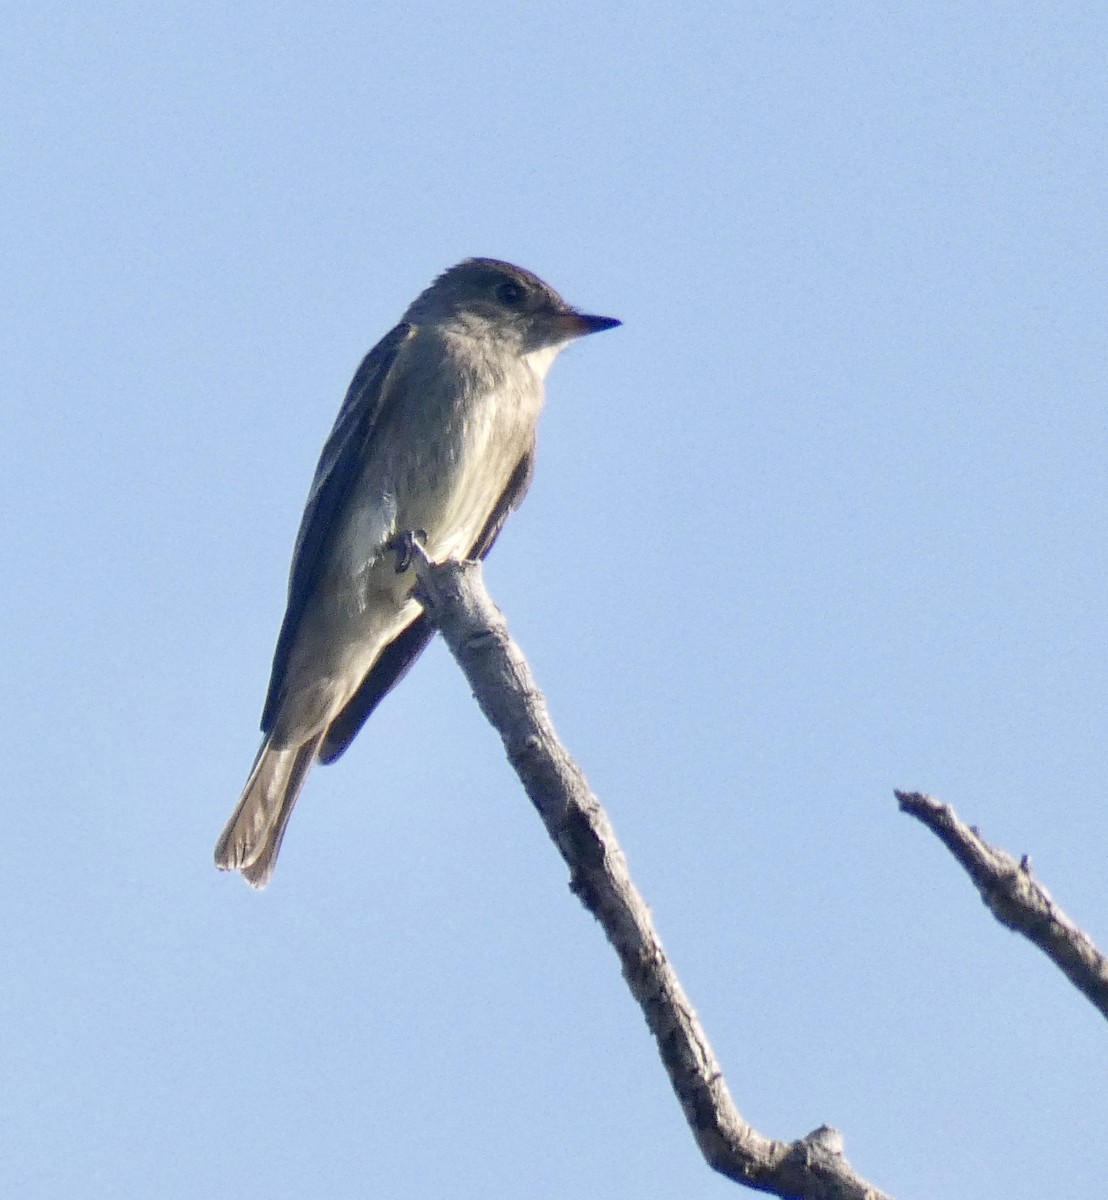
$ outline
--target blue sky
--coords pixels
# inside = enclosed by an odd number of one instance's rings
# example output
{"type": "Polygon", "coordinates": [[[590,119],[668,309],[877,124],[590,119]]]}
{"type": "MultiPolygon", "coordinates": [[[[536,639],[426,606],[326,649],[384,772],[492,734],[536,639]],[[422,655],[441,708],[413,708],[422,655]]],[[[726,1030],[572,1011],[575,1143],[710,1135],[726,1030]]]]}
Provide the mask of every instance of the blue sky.
{"type": "Polygon", "coordinates": [[[296,525],[319,449],[357,362],[436,272],[471,253],[517,260],[586,309],[622,317],[625,327],[570,349],[551,371],[534,488],[491,556],[486,578],[547,693],[558,728],[609,810],[669,952],[709,1031],[740,1109],[769,1137],[796,1138],[824,1121],[841,1129],[856,1169],[899,1197],[1093,1195],[1107,1155],[1105,1023],[1044,958],[993,922],[944,850],[894,806],[893,787],[934,791],[1010,852],[1025,853],[1060,904],[1103,945],[1108,944],[1105,558],[1108,17],[1100,5],[513,5],[9,5],[0,57],[2,385],[0,604],[7,804],[0,848],[0,1184],[19,1197],[507,1197],[736,1195],[702,1164],[603,936],[566,890],[564,870],[447,654],[436,644],[338,764],[311,776],[270,889],[260,895],[211,868],[211,848],[250,767],[296,525]]]}

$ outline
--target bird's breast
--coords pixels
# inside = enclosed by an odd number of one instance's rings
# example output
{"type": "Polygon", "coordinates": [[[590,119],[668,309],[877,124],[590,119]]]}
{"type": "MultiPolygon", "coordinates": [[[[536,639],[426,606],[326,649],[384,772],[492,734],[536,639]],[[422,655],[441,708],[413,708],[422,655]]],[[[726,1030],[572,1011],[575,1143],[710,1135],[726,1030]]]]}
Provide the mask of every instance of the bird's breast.
{"type": "Polygon", "coordinates": [[[387,419],[373,432],[355,502],[347,522],[344,553],[345,570],[361,571],[396,531],[423,530],[427,535],[427,552],[435,560],[468,555],[504,492],[514,470],[532,444],[543,399],[542,381],[528,363],[518,356],[492,355],[445,345],[443,354],[417,356],[387,419]]]}
{"type": "Polygon", "coordinates": [[[428,535],[428,552],[435,560],[468,555],[504,491],[515,468],[532,443],[542,401],[542,385],[524,363],[517,363],[518,369],[493,379],[480,376],[463,389],[434,432],[428,421],[428,454],[417,462],[402,496],[398,496],[398,521],[411,523],[399,527],[424,529],[428,535]]]}

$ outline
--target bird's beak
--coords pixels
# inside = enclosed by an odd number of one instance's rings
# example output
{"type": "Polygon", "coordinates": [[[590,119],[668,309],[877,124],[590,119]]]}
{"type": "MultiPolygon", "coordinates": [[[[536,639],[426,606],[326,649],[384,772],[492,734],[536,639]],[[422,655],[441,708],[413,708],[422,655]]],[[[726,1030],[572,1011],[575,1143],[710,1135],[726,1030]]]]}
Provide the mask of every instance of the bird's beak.
{"type": "Polygon", "coordinates": [[[622,322],[618,319],[572,311],[556,315],[553,322],[555,328],[569,340],[619,326],[622,322]]]}

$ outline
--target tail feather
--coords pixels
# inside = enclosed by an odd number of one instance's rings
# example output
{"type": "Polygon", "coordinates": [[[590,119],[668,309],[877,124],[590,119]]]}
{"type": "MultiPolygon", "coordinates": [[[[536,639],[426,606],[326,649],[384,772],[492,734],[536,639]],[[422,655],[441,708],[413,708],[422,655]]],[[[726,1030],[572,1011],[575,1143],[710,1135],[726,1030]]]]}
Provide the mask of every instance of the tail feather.
{"type": "Polygon", "coordinates": [[[319,747],[321,734],[300,745],[281,748],[273,748],[268,737],[263,743],[237,806],[218,840],[214,854],[216,866],[223,870],[240,870],[252,887],[263,888],[271,877],[289,818],[319,747]]]}

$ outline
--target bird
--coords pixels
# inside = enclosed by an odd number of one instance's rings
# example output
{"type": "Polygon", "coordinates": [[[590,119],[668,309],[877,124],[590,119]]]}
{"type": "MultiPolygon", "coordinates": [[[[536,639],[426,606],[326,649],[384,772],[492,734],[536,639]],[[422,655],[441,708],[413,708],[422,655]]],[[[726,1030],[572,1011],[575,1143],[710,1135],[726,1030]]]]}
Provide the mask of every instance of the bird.
{"type": "Polygon", "coordinates": [[[293,549],[286,608],[278,637],[261,721],[262,741],[242,794],[215,847],[215,865],[224,871],[239,871],[253,888],[264,888],[272,875],[291,813],[313,763],[332,763],[341,756],[385,695],[401,680],[436,632],[412,591],[416,581],[412,564],[396,551],[399,538],[417,536],[429,560],[483,559],[529,487],[534,469],[536,429],[544,398],[544,378],[559,351],[582,336],[619,326],[620,320],[581,312],[535,275],[506,261],[471,257],[441,273],[410,305],[397,325],[370,350],[353,377],[317,465],[293,549]]]}

